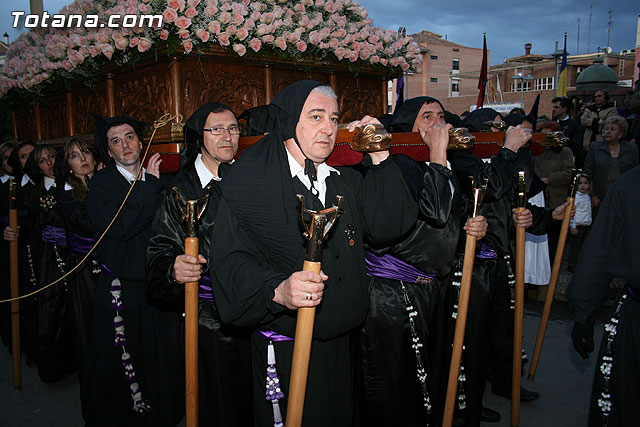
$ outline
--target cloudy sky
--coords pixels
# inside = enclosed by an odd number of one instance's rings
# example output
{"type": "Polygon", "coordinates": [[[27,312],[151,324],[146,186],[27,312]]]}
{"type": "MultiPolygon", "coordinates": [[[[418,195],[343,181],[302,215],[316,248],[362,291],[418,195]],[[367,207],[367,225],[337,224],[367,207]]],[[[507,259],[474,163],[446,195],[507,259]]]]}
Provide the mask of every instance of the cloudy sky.
{"type": "MultiPolygon", "coordinates": [[[[409,34],[427,30],[446,36],[451,41],[472,47],[482,48],[482,33],[486,31],[491,65],[501,63],[505,57],[517,56],[524,53],[524,43],[533,43],[532,53],[547,54],[554,50],[556,40],[562,49],[563,32],[568,32],[567,48],[570,54],[587,53],[588,37],[589,7],[591,0],[538,0],[534,2],[492,2],[472,0],[460,0],[453,2],[449,0],[360,0],[361,4],[367,8],[376,26],[394,30],[401,26],[406,27],[409,34]],[[579,53],[577,49],[578,18],[580,23],[579,53]]],[[[640,10],[640,3],[634,0],[593,0],[593,10],[591,22],[590,52],[607,45],[608,10],[613,10],[610,42],[610,46],[615,52],[635,48],[638,14],[640,10]]],[[[20,30],[11,28],[13,19],[11,10],[28,10],[29,0],[2,0],[0,7],[0,33],[7,32],[12,40],[18,35],[20,30]]],[[[53,14],[71,1],[67,0],[44,0],[45,10],[53,14]]]]}

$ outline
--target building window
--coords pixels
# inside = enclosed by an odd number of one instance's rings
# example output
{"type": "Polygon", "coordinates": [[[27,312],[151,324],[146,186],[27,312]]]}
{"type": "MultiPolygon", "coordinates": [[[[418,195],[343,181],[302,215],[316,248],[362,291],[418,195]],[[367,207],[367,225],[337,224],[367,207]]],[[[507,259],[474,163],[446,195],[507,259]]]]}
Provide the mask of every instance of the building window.
{"type": "Polygon", "coordinates": [[[453,48],[452,50],[455,52],[459,52],[459,48],[453,48]]]}
{"type": "Polygon", "coordinates": [[[438,80],[437,78],[431,77],[430,80],[430,82],[434,82],[434,83],[438,81],[438,80]]]}
{"type": "Polygon", "coordinates": [[[511,82],[511,92],[518,92],[522,90],[525,91],[530,91],[532,87],[532,82],[530,81],[526,81],[524,82],[524,86],[522,88],[522,83],[521,81],[511,82]]]}
{"type": "Polygon", "coordinates": [[[454,80],[452,81],[451,90],[453,92],[459,92],[459,82],[458,80],[454,80]]]}
{"type": "Polygon", "coordinates": [[[431,55],[430,58],[432,60],[438,60],[438,56],[436,55],[431,55]]]}
{"type": "Polygon", "coordinates": [[[456,71],[459,70],[459,59],[457,58],[453,58],[452,61],[452,70],[456,71]]]}
{"type": "Polygon", "coordinates": [[[542,78],[535,79],[535,83],[534,90],[552,90],[554,87],[554,77],[546,77],[542,78]]]}

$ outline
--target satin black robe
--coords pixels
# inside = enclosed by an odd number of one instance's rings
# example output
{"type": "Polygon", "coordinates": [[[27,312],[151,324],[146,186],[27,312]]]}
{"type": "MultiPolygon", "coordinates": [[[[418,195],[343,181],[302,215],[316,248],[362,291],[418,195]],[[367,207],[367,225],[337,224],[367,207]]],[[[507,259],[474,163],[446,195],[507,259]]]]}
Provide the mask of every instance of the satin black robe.
{"type": "MultiPolygon", "coordinates": [[[[487,378],[490,371],[494,386],[506,390],[511,390],[513,343],[513,311],[510,307],[511,292],[508,281],[508,265],[504,259],[505,255],[513,252],[515,233],[511,210],[515,205],[515,176],[519,167],[524,167],[528,184],[532,181],[532,165],[530,153],[525,148],[516,153],[503,147],[497,155],[493,156],[490,163],[486,163],[469,152],[463,151],[452,152],[450,158],[453,169],[470,194],[469,176],[473,176],[476,183],[481,184],[487,179],[487,191],[478,213],[484,216],[488,223],[487,235],[479,242],[477,251],[482,243],[489,245],[496,253],[497,259],[475,258],[472,280],[462,363],[465,369],[466,379],[465,390],[467,407],[465,413],[467,426],[479,426],[483,395],[487,378]]],[[[527,204],[533,215],[534,225],[526,230],[533,234],[543,234],[550,215],[546,209],[527,204]]]]}
{"type": "Polygon", "coordinates": [[[360,335],[361,395],[361,425],[415,426],[423,425],[431,418],[436,424],[441,421],[450,355],[448,342],[451,338],[449,277],[456,258],[456,249],[464,213],[467,207],[454,174],[441,165],[421,165],[404,156],[394,156],[409,188],[420,208],[417,224],[405,236],[390,244],[367,248],[376,255],[390,254],[423,272],[435,276],[435,280],[429,285],[404,282],[404,286],[411,305],[418,314],[414,319],[417,334],[422,344],[421,359],[426,368],[428,393],[432,407],[430,418],[423,404],[423,392],[417,376],[417,365],[408,316],[400,281],[381,277],[369,276],[369,310],[360,335]],[[450,180],[455,192],[451,194],[450,180]]]}
{"type": "MultiPolygon", "coordinates": [[[[640,264],[637,257],[640,252],[640,223],[638,219],[640,212],[640,167],[636,167],[618,178],[607,194],[581,252],[577,266],[569,288],[569,300],[575,322],[582,323],[598,309],[603,296],[612,278],[621,278],[630,286],[636,295],[640,295],[640,264]]],[[[637,334],[640,329],[640,302],[627,295],[620,312],[611,354],[613,361],[609,383],[612,406],[608,421],[610,426],[629,426],[636,425],[640,416],[640,407],[638,403],[640,396],[640,367],[638,363],[640,359],[640,341],[637,334]]],[[[600,369],[608,335],[605,331],[597,361],[589,420],[589,426],[594,427],[603,425],[602,413],[597,403],[603,390],[604,380],[600,369]]],[[[617,301],[612,307],[611,316],[618,305],[617,301]]]]}
{"type": "MultiPolygon", "coordinates": [[[[93,305],[95,297],[95,284],[99,273],[94,273],[94,258],[90,257],[76,270],[72,274],[67,280],[69,291],[69,304],[72,328],[72,336],[77,364],[80,386],[80,392],[82,407],[86,408],[86,392],[83,379],[85,372],[93,319],[93,305]]],[[[94,239],[85,202],[75,198],[72,191],[63,188],[57,190],[57,208],[62,216],[67,234],[68,248],[69,270],[81,262],[86,253],[78,251],[72,244],[73,235],[94,239]]]]}
{"type": "MultiPolygon", "coordinates": [[[[415,223],[417,216],[417,205],[408,191],[397,166],[389,159],[372,169],[365,177],[349,168],[338,168],[341,174],[332,173],[326,180],[327,190],[325,199],[330,206],[337,194],[344,195],[343,210],[325,241],[322,259],[322,269],[329,277],[325,284],[322,303],[317,307],[307,384],[303,421],[304,426],[349,426],[353,423],[354,400],[354,343],[351,338],[364,319],[368,308],[367,283],[365,272],[363,238],[379,243],[392,240],[406,233],[415,223]]],[[[301,242],[294,271],[283,271],[275,262],[267,263],[265,255],[247,233],[223,196],[220,203],[212,240],[226,243],[211,251],[214,275],[214,291],[222,319],[240,325],[249,325],[291,337],[295,336],[296,312],[274,302],[274,289],[293,272],[302,270],[306,246],[301,242]]],[[[252,335],[253,378],[255,426],[273,426],[272,404],[265,400],[265,386],[268,340],[261,336],[252,335]]],[[[294,342],[290,341],[274,342],[277,372],[285,398],[279,402],[284,417],[287,407],[294,342]]],[[[323,208],[321,202],[307,190],[296,177],[281,185],[306,196],[306,206],[311,209],[323,208]]],[[[236,164],[230,169],[239,174],[252,174],[252,170],[238,169],[244,164],[236,164]]],[[[283,176],[290,176],[288,164],[283,162],[279,165],[283,176]]],[[[289,215],[298,215],[294,204],[289,215]]]]}
{"type": "MultiPolygon", "coordinates": [[[[164,311],[148,303],[145,297],[146,288],[145,257],[151,222],[156,211],[163,186],[162,181],[147,173],[144,181],[138,181],[118,217],[95,252],[96,259],[118,277],[122,286],[121,299],[124,307],[121,313],[125,325],[126,349],[131,355],[142,397],[154,408],[142,417],[132,410],[133,402],[121,359],[122,349],[114,345],[114,309],[110,307],[111,297],[110,290],[113,279],[104,268],[96,284],[92,333],[84,382],[87,392],[86,422],[88,426],[176,426],[184,412],[182,372],[183,366],[179,351],[181,338],[180,317],[177,313],[164,311]]],[[[86,203],[95,238],[99,237],[113,218],[131,185],[115,168],[106,167],[95,174],[90,183],[86,203]]]]}
{"type": "MultiPolygon", "coordinates": [[[[198,374],[199,422],[201,426],[244,426],[253,423],[251,395],[250,329],[225,324],[221,322],[215,302],[204,299],[199,299],[199,341],[198,374]]],[[[151,296],[175,307],[176,312],[184,313],[184,285],[176,283],[172,277],[173,264],[176,256],[184,254],[185,223],[176,204],[173,190],[168,189],[163,194],[158,211],[154,219],[147,249],[148,291],[151,296]]],[[[200,199],[209,193],[208,203],[198,227],[199,253],[208,258],[210,250],[210,241],[220,196],[219,182],[211,181],[208,191],[202,186],[195,167],[191,165],[175,177],[174,185],[178,190],[181,198],[188,200],[200,199]]],[[[203,275],[211,275],[207,264],[203,268],[203,275]]],[[[184,356],[184,345],[179,352],[184,356]]]]}
{"type": "MultiPolygon", "coordinates": [[[[73,335],[69,302],[69,282],[64,279],[55,285],[41,290],[38,295],[38,371],[40,378],[43,382],[53,382],[61,380],[67,375],[75,371],[76,365],[72,335],[73,335]]],[[[40,286],[43,287],[62,277],[68,270],[69,259],[66,244],[56,244],[42,241],[43,230],[48,226],[63,229],[64,225],[62,214],[57,208],[56,188],[52,185],[47,191],[43,183],[39,183],[36,190],[28,201],[31,218],[37,218],[31,246],[40,286]]]]}

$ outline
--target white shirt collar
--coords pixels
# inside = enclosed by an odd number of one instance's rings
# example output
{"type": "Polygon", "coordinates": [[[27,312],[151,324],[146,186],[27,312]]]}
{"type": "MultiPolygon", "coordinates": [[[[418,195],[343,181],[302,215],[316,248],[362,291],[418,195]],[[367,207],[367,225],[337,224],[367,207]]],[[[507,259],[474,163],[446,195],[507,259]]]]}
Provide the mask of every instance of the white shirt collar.
{"type": "Polygon", "coordinates": [[[44,185],[46,190],[48,191],[52,186],[55,187],[56,187],[55,180],[52,178],[45,176],[44,179],[44,185]]]}
{"type": "Polygon", "coordinates": [[[0,180],[3,184],[7,182],[10,178],[14,178],[13,176],[5,174],[0,177],[0,180]]]}
{"type": "MultiPolygon", "coordinates": [[[[315,186],[319,193],[318,197],[324,206],[325,205],[326,187],[326,180],[333,171],[339,175],[340,175],[340,171],[330,166],[325,163],[321,163],[317,169],[317,182],[315,186]]],[[[307,189],[311,190],[311,183],[308,176],[304,172],[304,167],[300,165],[285,147],[287,154],[291,175],[292,178],[297,177],[307,189]]]]}
{"type": "Polygon", "coordinates": [[[21,185],[21,187],[23,187],[28,183],[34,184],[30,177],[25,173],[22,178],[21,185]]]}
{"type": "Polygon", "coordinates": [[[221,181],[222,179],[211,172],[206,166],[202,160],[202,155],[200,152],[197,157],[194,165],[201,184],[202,188],[204,188],[209,184],[212,179],[216,181],[221,181]]]}
{"type": "Polygon", "coordinates": [[[74,187],[70,184],[67,182],[66,181],[64,188],[65,191],[70,191],[74,189],[74,187]]]}
{"type": "MultiPolygon", "coordinates": [[[[116,164],[116,167],[118,171],[122,174],[125,179],[131,183],[135,181],[136,175],[131,173],[118,164],[116,164]]],[[[142,168],[141,176],[140,179],[141,181],[145,181],[146,169],[142,168]]]]}

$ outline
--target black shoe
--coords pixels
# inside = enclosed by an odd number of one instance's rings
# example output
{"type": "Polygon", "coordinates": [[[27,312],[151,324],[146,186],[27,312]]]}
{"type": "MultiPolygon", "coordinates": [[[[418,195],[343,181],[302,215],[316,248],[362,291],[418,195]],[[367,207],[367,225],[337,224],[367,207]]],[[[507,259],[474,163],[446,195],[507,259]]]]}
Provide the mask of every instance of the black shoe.
{"type": "Polygon", "coordinates": [[[483,406],[481,410],[481,421],[486,422],[492,423],[496,423],[500,421],[501,417],[500,413],[492,409],[483,406]]]}
{"type": "MultiPolygon", "coordinates": [[[[521,386],[520,397],[520,402],[528,402],[535,401],[539,396],[538,392],[528,390],[522,387],[521,386]]],[[[498,388],[492,387],[493,394],[510,399],[511,399],[511,390],[506,391],[502,389],[498,388]]]]}

